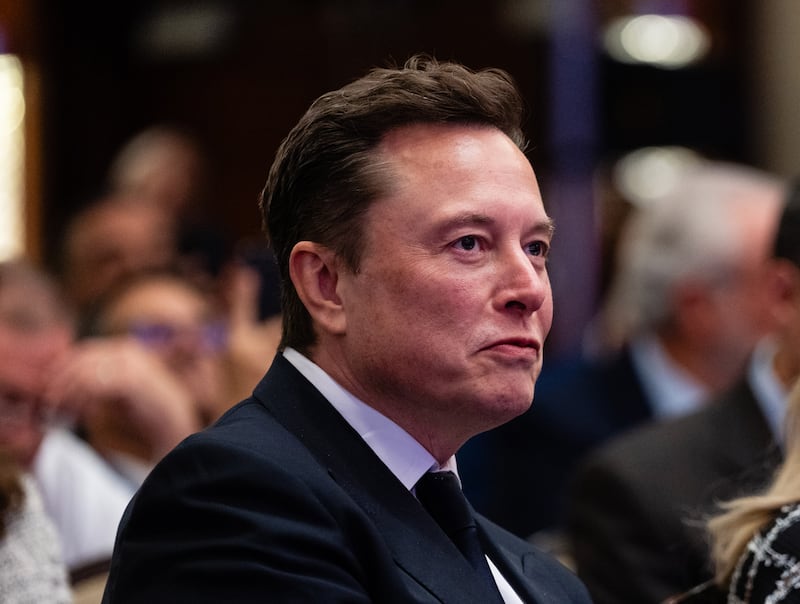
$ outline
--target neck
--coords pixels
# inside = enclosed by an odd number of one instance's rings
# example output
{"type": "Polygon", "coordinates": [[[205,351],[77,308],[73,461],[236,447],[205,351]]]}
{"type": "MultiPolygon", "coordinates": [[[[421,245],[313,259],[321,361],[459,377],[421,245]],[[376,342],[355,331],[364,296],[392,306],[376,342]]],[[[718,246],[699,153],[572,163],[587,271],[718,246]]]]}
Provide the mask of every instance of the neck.
{"type": "Polygon", "coordinates": [[[721,359],[720,356],[702,347],[686,343],[677,339],[666,336],[658,339],[672,361],[688,374],[704,386],[712,393],[717,393],[729,388],[742,373],[746,363],[746,358],[735,360],[726,357],[721,359]]]}
{"type": "Polygon", "coordinates": [[[399,426],[431,454],[439,464],[443,464],[452,457],[464,442],[479,432],[485,430],[485,426],[472,432],[455,432],[456,427],[463,428],[463,422],[454,422],[452,417],[439,410],[426,406],[420,401],[416,401],[399,399],[386,390],[378,391],[374,388],[365,387],[363,381],[356,378],[350,368],[340,362],[344,355],[330,354],[322,347],[317,347],[308,357],[344,389],[364,403],[399,426]]]}

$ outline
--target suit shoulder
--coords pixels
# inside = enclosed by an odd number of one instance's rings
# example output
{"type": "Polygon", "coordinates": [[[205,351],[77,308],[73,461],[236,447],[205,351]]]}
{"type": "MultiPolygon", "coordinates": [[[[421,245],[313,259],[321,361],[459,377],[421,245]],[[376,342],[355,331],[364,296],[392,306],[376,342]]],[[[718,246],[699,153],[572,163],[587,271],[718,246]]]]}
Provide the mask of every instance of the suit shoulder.
{"type": "Polygon", "coordinates": [[[255,399],[247,399],[230,410],[210,427],[187,438],[161,460],[150,474],[149,482],[165,480],[172,483],[183,483],[189,480],[218,481],[235,480],[248,480],[248,476],[255,482],[263,483],[267,477],[288,476],[303,478],[328,476],[326,471],[320,466],[306,446],[270,414],[268,410],[255,399]]]}
{"type": "Polygon", "coordinates": [[[595,458],[607,463],[622,459],[629,459],[633,456],[640,460],[662,458],[668,450],[670,456],[680,455],[689,446],[694,450],[708,443],[707,437],[714,434],[720,427],[715,420],[719,410],[715,404],[681,417],[651,421],[622,434],[612,440],[600,449],[595,458]]]}

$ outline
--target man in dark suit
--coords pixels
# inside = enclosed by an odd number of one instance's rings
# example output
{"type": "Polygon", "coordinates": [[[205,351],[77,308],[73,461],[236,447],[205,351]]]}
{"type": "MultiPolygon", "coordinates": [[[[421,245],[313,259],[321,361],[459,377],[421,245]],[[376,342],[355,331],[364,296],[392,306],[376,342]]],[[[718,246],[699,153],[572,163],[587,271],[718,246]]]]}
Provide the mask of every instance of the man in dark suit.
{"type": "Polygon", "coordinates": [[[800,231],[800,197],[795,189],[784,209],[777,231],[773,257],[763,269],[763,284],[769,303],[761,309],[775,324],[772,335],[761,342],[752,357],[745,377],[729,391],[706,404],[702,409],[683,418],[648,426],[621,437],[590,457],[578,472],[570,496],[568,528],[572,553],[580,576],[584,579],[596,603],[629,602],[656,603],[712,579],[704,521],[718,502],[754,491],[768,482],[782,455],[780,446],[782,434],[781,425],[788,390],[800,374],[800,231]]]}
{"type": "Polygon", "coordinates": [[[262,198],[265,223],[282,274],[283,331],[279,354],[253,394],[204,432],[184,441],[156,467],[135,497],[120,527],[104,602],[528,602],[547,603],[590,602],[584,587],[567,568],[469,510],[458,487],[454,454],[469,437],[518,416],[529,406],[542,359],[542,346],[552,320],[552,301],[545,261],[553,232],[533,172],[522,151],[521,100],[507,75],[495,69],[474,73],[458,65],[415,56],[402,69],[380,69],[315,101],[278,150],[262,198]],[[441,512],[446,497],[433,493],[435,486],[451,485],[462,507],[441,512]]]}
{"type": "Polygon", "coordinates": [[[696,413],[670,421],[647,425],[613,441],[595,454],[578,471],[570,498],[567,526],[570,549],[579,573],[588,586],[596,604],[627,602],[658,603],[711,578],[703,520],[716,501],[732,498],[740,488],[754,490],[768,478],[780,456],[751,388],[744,380],[728,393],[696,413]]]}

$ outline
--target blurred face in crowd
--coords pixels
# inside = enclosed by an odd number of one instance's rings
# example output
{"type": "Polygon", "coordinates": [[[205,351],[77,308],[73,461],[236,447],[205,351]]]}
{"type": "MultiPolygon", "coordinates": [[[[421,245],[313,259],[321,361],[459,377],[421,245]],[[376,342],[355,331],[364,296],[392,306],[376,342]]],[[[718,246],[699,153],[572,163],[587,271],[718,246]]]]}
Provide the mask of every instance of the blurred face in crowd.
{"type": "Polygon", "coordinates": [[[733,272],[715,292],[713,297],[714,307],[708,314],[708,321],[712,322],[716,331],[714,341],[718,342],[714,355],[720,363],[726,363],[733,367],[744,367],[755,344],[775,327],[771,314],[765,311],[771,303],[769,282],[770,276],[769,257],[777,219],[776,204],[765,201],[763,209],[754,204],[747,204],[741,207],[734,205],[735,213],[734,217],[740,240],[748,243],[739,249],[740,257],[733,272]]]}
{"type": "Polygon", "coordinates": [[[166,212],[173,219],[178,219],[190,212],[193,203],[197,201],[203,185],[204,163],[201,151],[191,139],[173,131],[156,129],[151,131],[146,131],[133,141],[123,153],[114,167],[113,176],[116,187],[120,190],[152,203],[166,212]]]}
{"type": "Polygon", "coordinates": [[[222,385],[220,354],[225,344],[225,329],[215,314],[210,300],[201,292],[179,278],[168,275],[152,275],[138,280],[129,286],[111,302],[101,318],[102,329],[106,332],[131,335],[157,354],[193,394],[202,414],[214,413],[214,407],[219,405],[222,385]]]}
{"type": "Polygon", "coordinates": [[[47,379],[58,361],[71,348],[72,332],[65,324],[53,321],[33,291],[8,289],[0,290],[0,446],[24,466],[29,466],[33,460],[43,437],[47,420],[42,399],[47,379]]]}
{"type": "Polygon", "coordinates": [[[67,283],[70,295],[78,306],[82,307],[96,300],[109,289],[112,284],[124,276],[141,270],[166,266],[174,257],[174,242],[169,221],[162,211],[148,204],[122,200],[108,202],[88,212],[72,229],[67,241],[67,283]]]}
{"type": "Polygon", "coordinates": [[[390,192],[374,202],[365,215],[365,249],[357,272],[340,271],[335,293],[343,311],[329,327],[338,336],[329,349],[324,336],[314,354],[321,364],[351,391],[401,425],[437,457],[448,458],[468,437],[513,418],[528,409],[542,362],[543,345],[552,322],[552,299],[546,264],[553,226],[545,212],[534,172],[522,152],[500,131],[485,127],[412,125],[389,133],[377,150],[388,166],[390,192]]]}

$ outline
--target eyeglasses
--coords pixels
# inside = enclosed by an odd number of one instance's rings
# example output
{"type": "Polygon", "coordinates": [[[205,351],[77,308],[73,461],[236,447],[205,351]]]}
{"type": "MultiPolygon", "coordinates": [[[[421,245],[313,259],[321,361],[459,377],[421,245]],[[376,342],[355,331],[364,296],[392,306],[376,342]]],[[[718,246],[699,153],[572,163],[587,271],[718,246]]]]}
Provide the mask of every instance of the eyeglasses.
{"type": "Polygon", "coordinates": [[[179,343],[188,341],[197,344],[204,352],[215,353],[220,352],[227,343],[227,331],[223,322],[210,322],[197,327],[183,327],[161,323],[138,322],[131,325],[128,330],[130,334],[147,347],[155,349],[167,349],[175,346],[179,343]]]}

